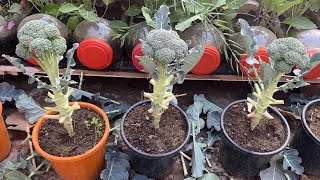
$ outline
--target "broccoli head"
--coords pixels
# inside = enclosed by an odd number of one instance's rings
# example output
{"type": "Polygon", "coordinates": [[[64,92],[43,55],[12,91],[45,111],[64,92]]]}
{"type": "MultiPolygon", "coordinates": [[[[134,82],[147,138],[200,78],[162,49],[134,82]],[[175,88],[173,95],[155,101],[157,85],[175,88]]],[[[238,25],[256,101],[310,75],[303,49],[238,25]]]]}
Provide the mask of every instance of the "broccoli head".
{"type": "Polygon", "coordinates": [[[44,59],[49,55],[53,53],[59,56],[62,56],[66,50],[67,46],[66,45],[66,40],[61,36],[58,28],[52,24],[41,20],[34,20],[26,23],[19,31],[17,35],[19,43],[16,47],[16,54],[20,57],[26,59],[30,58],[32,55],[39,60],[44,59]]]}
{"type": "Polygon", "coordinates": [[[286,74],[290,73],[292,69],[295,65],[299,67],[299,68],[303,68],[306,67],[309,61],[309,57],[308,56],[306,47],[298,40],[294,38],[290,37],[286,38],[280,38],[276,40],[275,40],[268,46],[267,51],[268,54],[273,62],[274,69],[280,72],[282,72],[286,74]]]}
{"type": "Polygon", "coordinates": [[[164,64],[168,64],[175,60],[176,59],[180,59],[186,56],[188,52],[188,46],[179,36],[175,31],[160,29],[154,29],[147,34],[146,39],[142,44],[142,50],[144,54],[145,55],[151,57],[164,64]]]}

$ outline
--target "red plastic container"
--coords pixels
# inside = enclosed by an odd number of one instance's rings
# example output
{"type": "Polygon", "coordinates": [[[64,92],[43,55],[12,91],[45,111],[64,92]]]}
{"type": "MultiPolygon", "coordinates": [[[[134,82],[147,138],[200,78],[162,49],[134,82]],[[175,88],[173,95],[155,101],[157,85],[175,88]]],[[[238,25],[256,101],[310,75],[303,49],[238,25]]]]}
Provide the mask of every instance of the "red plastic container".
{"type": "MultiPolygon", "coordinates": [[[[244,52],[244,54],[240,57],[239,62],[240,60],[240,70],[244,75],[252,77],[255,77],[254,72],[252,72],[248,73],[248,70],[252,67],[246,61],[247,57],[248,57],[246,52],[244,52]]],[[[254,58],[260,61],[260,59],[264,62],[269,63],[270,61],[269,57],[267,53],[267,49],[264,47],[260,47],[257,53],[255,54],[254,58]]],[[[261,63],[253,65],[258,69],[258,73],[260,76],[261,72],[260,69],[259,71],[260,65],[260,64],[261,63]]]]}
{"type": "Polygon", "coordinates": [[[140,44],[137,44],[134,48],[132,52],[132,60],[133,64],[138,70],[143,71],[144,67],[140,64],[140,62],[138,58],[135,57],[138,56],[142,56],[144,55],[142,51],[142,43],[138,43],[140,44]]]}
{"type": "Polygon", "coordinates": [[[201,58],[198,63],[191,71],[193,73],[199,75],[204,75],[209,74],[213,72],[219,67],[220,63],[220,54],[218,50],[213,46],[209,45],[206,45],[203,56],[201,58]]]}
{"type": "MultiPolygon", "coordinates": [[[[312,79],[320,77],[320,64],[319,64],[313,68],[310,72],[305,75],[304,76],[305,79],[312,79]]],[[[314,49],[308,50],[308,55],[311,56],[313,54],[320,52],[320,48],[318,48],[314,49]]]]}
{"type": "Polygon", "coordinates": [[[32,64],[36,66],[39,66],[38,62],[32,57],[30,58],[28,58],[27,61],[32,64]]]}
{"type": "Polygon", "coordinates": [[[112,63],[113,55],[113,51],[110,45],[104,41],[100,39],[96,38],[87,38],[81,42],[77,51],[77,55],[80,62],[85,66],[92,69],[98,70],[103,69],[107,67],[112,63]]]}

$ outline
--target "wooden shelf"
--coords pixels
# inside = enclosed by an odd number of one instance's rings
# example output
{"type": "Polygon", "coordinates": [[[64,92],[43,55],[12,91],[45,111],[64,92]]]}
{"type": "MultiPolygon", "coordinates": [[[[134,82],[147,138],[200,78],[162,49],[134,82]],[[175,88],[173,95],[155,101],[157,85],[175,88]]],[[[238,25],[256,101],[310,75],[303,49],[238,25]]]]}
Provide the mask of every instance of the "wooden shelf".
{"type": "MultiPolygon", "coordinates": [[[[80,75],[82,71],[84,74],[84,76],[99,77],[105,77],[126,78],[131,78],[135,79],[148,78],[148,74],[144,73],[135,72],[115,71],[97,71],[89,70],[75,69],[73,75],[80,75]]],[[[185,79],[188,80],[196,80],[217,81],[249,81],[249,78],[244,76],[236,75],[201,75],[187,74],[185,79]]],[[[0,65],[0,75],[9,74],[14,75],[18,75],[21,71],[17,68],[13,66],[0,65]]],[[[26,67],[26,70],[33,73],[38,74],[44,74],[44,72],[41,68],[37,67],[26,67]]],[[[307,80],[307,82],[312,83],[320,83],[320,78],[316,78],[318,79],[313,79],[307,80]]],[[[284,77],[279,81],[282,82],[286,82],[286,81],[291,78],[284,77]]],[[[63,74],[64,70],[60,70],[60,73],[63,74]]]]}

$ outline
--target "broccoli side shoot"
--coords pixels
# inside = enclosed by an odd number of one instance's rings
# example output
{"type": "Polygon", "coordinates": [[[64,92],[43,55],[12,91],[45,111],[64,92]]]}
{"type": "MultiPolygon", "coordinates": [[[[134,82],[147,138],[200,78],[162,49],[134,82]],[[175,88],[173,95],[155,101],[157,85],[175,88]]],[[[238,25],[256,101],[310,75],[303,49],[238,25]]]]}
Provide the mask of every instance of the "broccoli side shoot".
{"type": "Polygon", "coordinates": [[[152,78],[149,83],[153,85],[153,93],[144,93],[145,97],[150,99],[152,103],[152,107],[148,111],[154,117],[154,127],[159,128],[160,119],[164,111],[168,109],[169,103],[176,98],[175,97],[172,92],[172,87],[175,82],[182,83],[185,74],[186,74],[195,66],[202,56],[204,49],[204,45],[198,46],[188,51],[188,47],[187,43],[183,41],[175,31],[173,31],[169,25],[169,8],[163,4],[155,15],[156,23],[157,28],[149,32],[146,37],[146,40],[142,42],[142,50],[145,56],[138,57],[141,65],[143,65],[145,70],[151,74],[152,78]]]}
{"type": "MultiPolygon", "coordinates": [[[[72,93],[72,89],[68,86],[68,82],[70,79],[63,77],[59,77],[59,61],[62,59],[63,55],[66,51],[66,40],[61,36],[59,31],[57,27],[44,21],[38,20],[32,20],[34,21],[27,22],[19,31],[17,35],[19,42],[16,48],[16,54],[23,59],[27,59],[33,57],[37,61],[40,66],[46,73],[51,85],[50,86],[46,86],[49,90],[48,95],[51,101],[55,103],[56,107],[48,107],[44,109],[49,110],[60,112],[58,116],[53,116],[49,117],[59,119],[59,122],[63,124],[67,131],[70,136],[74,136],[73,127],[72,118],[71,118],[73,111],[81,107],[76,103],[69,107],[69,97],[72,93]]],[[[5,56],[12,64],[17,65],[17,61],[13,58],[7,57],[9,56],[5,56]]],[[[24,67],[20,65],[19,68],[24,67]]]]}

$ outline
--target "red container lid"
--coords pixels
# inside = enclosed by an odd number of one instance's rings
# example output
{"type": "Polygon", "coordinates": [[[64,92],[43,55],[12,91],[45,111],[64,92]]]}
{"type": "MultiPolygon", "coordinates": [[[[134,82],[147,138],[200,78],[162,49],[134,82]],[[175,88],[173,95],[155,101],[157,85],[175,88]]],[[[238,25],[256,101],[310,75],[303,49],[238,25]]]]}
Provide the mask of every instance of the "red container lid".
{"type": "Polygon", "coordinates": [[[220,54],[218,50],[213,46],[209,45],[206,45],[204,52],[204,53],[198,63],[191,71],[192,73],[200,75],[204,75],[209,74],[213,72],[219,67],[220,63],[220,54]]]}
{"type": "Polygon", "coordinates": [[[107,67],[112,63],[113,55],[113,51],[110,45],[104,41],[100,39],[94,38],[87,38],[81,42],[77,51],[77,55],[80,62],[85,66],[91,69],[99,70],[107,67]]]}
{"type": "Polygon", "coordinates": [[[27,59],[28,62],[36,66],[39,66],[38,62],[32,57],[31,57],[27,59]]]}
{"type": "Polygon", "coordinates": [[[142,51],[142,43],[138,43],[140,44],[137,44],[134,48],[132,52],[132,60],[133,64],[136,68],[137,69],[141,71],[143,71],[144,67],[140,64],[140,60],[137,58],[135,57],[138,56],[144,56],[144,55],[142,51]]]}
{"type": "MultiPolygon", "coordinates": [[[[255,77],[254,72],[250,72],[250,73],[247,72],[252,66],[247,63],[246,61],[247,57],[248,57],[247,52],[243,52],[245,53],[241,56],[240,57],[239,62],[240,60],[240,70],[243,74],[247,76],[249,75],[251,77],[255,77]]],[[[260,47],[254,57],[256,59],[257,59],[259,62],[261,58],[261,60],[266,63],[268,63],[270,62],[269,57],[267,53],[267,49],[264,47],[260,47]]],[[[254,64],[255,68],[260,69],[260,63],[258,64],[254,64]]],[[[261,73],[261,71],[259,70],[258,71],[259,76],[261,73]]]]}
{"type": "MultiPolygon", "coordinates": [[[[312,79],[320,77],[320,64],[319,64],[313,68],[310,72],[305,75],[304,76],[305,79],[312,79]]],[[[311,56],[313,54],[320,52],[320,48],[318,48],[314,49],[308,50],[308,55],[311,56]]]]}

